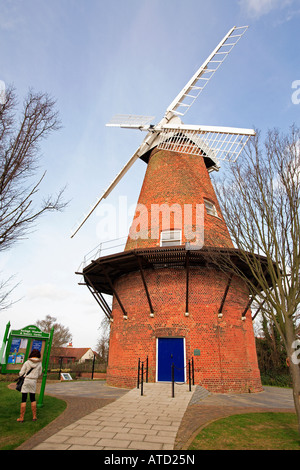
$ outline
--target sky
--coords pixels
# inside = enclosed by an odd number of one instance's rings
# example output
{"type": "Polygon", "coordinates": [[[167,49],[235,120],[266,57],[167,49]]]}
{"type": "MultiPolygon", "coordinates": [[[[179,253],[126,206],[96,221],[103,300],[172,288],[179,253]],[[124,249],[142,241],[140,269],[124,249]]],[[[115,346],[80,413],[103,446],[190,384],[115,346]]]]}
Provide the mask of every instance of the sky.
{"type": "MultiPolygon", "coordinates": [[[[259,129],[264,137],[268,129],[277,128],[286,133],[292,124],[300,125],[300,0],[292,0],[153,0],[0,0],[0,84],[13,85],[21,103],[29,89],[46,92],[55,98],[63,128],[49,136],[42,144],[39,174],[48,171],[40,189],[40,199],[65,187],[65,200],[70,202],[63,212],[45,214],[38,222],[33,233],[0,256],[0,274],[3,281],[13,275],[16,286],[10,299],[16,302],[8,309],[0,312],[0,342],[3,337],[8,320],[12,329],[19,329],[51,315],[71,331],[74,347],[95,347],[102,332],[100,326],[103,314],[87,288],[78,284],[82,278],[74,273],[80,271],[84,257],[103,242],[102,249],[110,245],[108,241],[126,235],[146,170],[145,162],[138,160],[106,200],[93,214],[74,238],[70,237],[77,224],[141,144],[144,135],[139,131],[105,127],[114,114],[130,114],[156,116],[153,123],[159,122],[167,107],[232,26],[249,25],[249,29],[214,76],[203,92],[184,117],[185,124],[216,125],[259,129]],[[106,223],[108,210],[113,210],[117,219],[116,225],[106,223]]],[[[227,171],[225,162],[220,171],[227,171]]]]}

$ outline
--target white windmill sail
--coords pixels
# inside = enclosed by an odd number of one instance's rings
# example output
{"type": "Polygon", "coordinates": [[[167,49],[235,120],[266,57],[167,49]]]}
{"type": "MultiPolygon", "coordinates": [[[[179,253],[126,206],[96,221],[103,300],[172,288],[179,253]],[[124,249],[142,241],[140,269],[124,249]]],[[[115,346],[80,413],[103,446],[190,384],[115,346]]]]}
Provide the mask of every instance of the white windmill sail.
{"type": "Polygon", "coordinates": [[[248,26],[243,26],[241,27],[233,27],[226,35],[211,54],[201,66],[173,101],[167,109],[166,114],[170,113],[182,116],[186,114],[186,113],[198,97],[228,55],[241,38],[248,28],[248,26]]]}
{"type": "Polygon", "coordinates": [[[102,200],[106,198],[131,167],[136,160],[155,147],[172,151],[179,151],[192,154],[209,156],[215,165],[211,169],[217,169],[219,160],[235,161],[245,146],[249,138],[255,134],[254,130],[237,128],[206,126],[190,126],[182,123],[180,117],[185,115],[220,66],[247,30],[248,26],[233,27],[226,35],[168,107],[164,116],[157,125],[150,124],[154,118],[150,116],[120,115],[115,116],[107,125],[108,126],[142,130],[148,132],[141,145],[129,160],[83,219],[71,236],[72,239],[102,200]]]}
{"type": "Polygon", "coordinates": [[[79,223],[74,231],[71,236],[72,239],[86,221],[94,211],[103,199],[107,199],[106,198],[118,183],[125,174],[139,157],[138,153],[136,152],[129,160],[119,173],[116,176],[109,186],[103,193],[96,201],[92,206],[88,213],[84,216],[83,220],[79,223]]]}
{"type": "Polygon", "coordinates": [[[178,151],[188,154],[199,155],[208,155],[217,165],[221,160],[235,162],[251,136],[255,136],[255,131],[251,129],[244,129],[227,127],[209,126],[191,126],[183,125],[177,127],[165,126],[163,131],[160,134],[160,139],[158,145],[159,149],[178,151]]]}
{"type": "Polygon", "coordinates": [[[128,161],[103,193],[97,200],[86,215],[85,215],[83,219],[78,225],[70,237],[73,238],[86,221],[94,211],[102,200],[106,198],[111,192],[123,177],[135,162],[149,147],[156,136],[152,135],[152,133],[148,133],[148,138],[146,137],[141,145],[134,154],[128,161]]]}
{"type": "Polygon", "coordinates": [[[125,128],[142,129],[147,128],[147,130],[150,123],[154,118],[154,116],[150,116],[130,115],[118,114],[113,117],[106,125],[108,127],[120,127],[125,128]]]}

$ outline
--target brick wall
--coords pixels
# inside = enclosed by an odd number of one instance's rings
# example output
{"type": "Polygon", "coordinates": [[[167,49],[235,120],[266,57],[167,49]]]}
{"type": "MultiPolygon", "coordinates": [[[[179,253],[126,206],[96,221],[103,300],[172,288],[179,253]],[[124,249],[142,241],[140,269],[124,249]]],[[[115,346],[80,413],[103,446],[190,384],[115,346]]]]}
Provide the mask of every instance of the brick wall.
{"type": "Polygon", "coordinates": [[[250,312],[246,314],[246,320],[242,321],[241,316],[248,301],[248,294],[240,280],[233,278],[223,310],[223,317],[218,319],[218,312],[227,283],[227,276],[223,273],[207,268],[191,268],[190,275],[189,316],[185,317],[185,269],[146,270],[145,275],[155,313],[153,318],[150,317],[150,311],[140,274],[136,272],[120,278],[115,286],[128,314],[128,320],[123,319],[123,314],[116,300],[113,303],[113,320],[111,332],[107,378],[107,384],[131,388],[136,386],[138,357],[142,360],[149,358],[149,381],[156,381],[156,342],[158,337],[184,337],[187,362],[194,354],[194,349],[200,349],[200,356],[194,356],[195,370],[195,381],[213,392],[245,392],[262,390],[257,362],[253,330],[250,312]]]}
{"type": "Polygon", "coordinates": [[[159,239],[151,238],[151,225],[157,227],[158,234],[164,229],[182,229],[183,243],[187,241],[184,236],[184,216],[181,223],[171,210],[170,227],[163,227],[163,220],[161,214],[153,210],[153,205],[159,205],[166,204],[170,207],[178,205],[183,215],[184,205],[191,204],[192,222],[191,230],[195,233],[196,217],[196,204],[204,204],[204,199],[209,200],[216,206],[218,217],[208,215],[204,210],[204,246],[212,246],[233,247],[228,230],[222,215],[215,192],[203,159],[198,156],[184,154],[168,151],[155,149],[151,154],[138,202],[142,207],[138,205],[133,221],[125,250],[154,246],[159,246],[159,239]],[[139,234],[140,238],[134,239],[135,234],[139,234]]]}

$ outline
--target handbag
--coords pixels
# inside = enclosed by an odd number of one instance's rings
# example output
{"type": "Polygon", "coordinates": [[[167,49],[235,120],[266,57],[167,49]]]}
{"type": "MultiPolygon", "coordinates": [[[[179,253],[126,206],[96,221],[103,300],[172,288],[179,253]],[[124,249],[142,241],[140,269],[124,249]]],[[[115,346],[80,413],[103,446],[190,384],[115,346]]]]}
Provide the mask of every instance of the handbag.
{"type": "Polygon", "coordinates": [[[22,388],[26,375],[27,377],[33,369],[32,367],[27,374],[24,374],[17,379],[16,388],[17,391],[21,392],[21,388],[22,388]]]}

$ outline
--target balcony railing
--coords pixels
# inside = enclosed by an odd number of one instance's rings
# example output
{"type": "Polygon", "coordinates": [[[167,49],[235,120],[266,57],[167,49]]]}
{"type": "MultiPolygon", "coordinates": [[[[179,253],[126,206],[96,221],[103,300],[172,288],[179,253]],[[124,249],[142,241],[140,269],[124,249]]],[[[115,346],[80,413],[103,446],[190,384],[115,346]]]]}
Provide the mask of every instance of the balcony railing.
{"type": "Polygon", "coordinates": [[[123,237],[119,238],[102,242],[86,254],[78,269],[80,273],[92,260],[96,260],[102,256],[105,256],[123,251],[125,247],[128,236],[123,237]]]}

